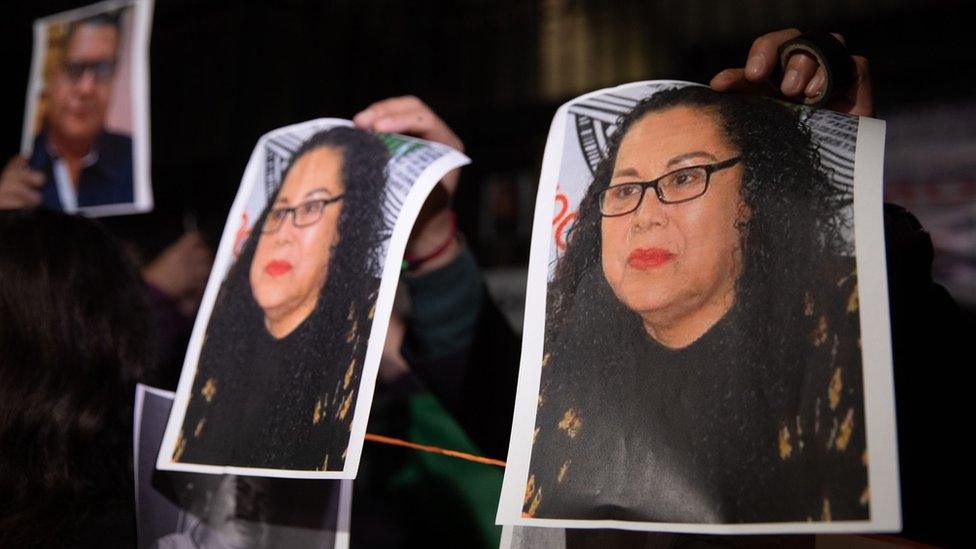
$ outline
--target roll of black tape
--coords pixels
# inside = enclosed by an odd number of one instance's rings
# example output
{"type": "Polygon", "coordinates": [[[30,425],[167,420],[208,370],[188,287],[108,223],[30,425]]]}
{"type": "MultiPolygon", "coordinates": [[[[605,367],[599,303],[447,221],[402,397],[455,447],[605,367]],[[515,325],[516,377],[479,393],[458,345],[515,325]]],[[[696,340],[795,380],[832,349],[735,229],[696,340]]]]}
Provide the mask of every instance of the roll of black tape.
{"type": "Polygon", "coordinates": [[[845,45],[832,34],[822,31],[811,31],[800,35],[782,44],[778,50],[779,60],[778,70],[774,74],[774,86],[778,87],[790,57],[795,53],[802,52],[812,56],[824,70],[825,82],[820,94],[814,97],[805,98],[804,103],[814,107],[822,107],[836,96],[846,93],[855,82],[855,66],[850,54],[845,45]]]}

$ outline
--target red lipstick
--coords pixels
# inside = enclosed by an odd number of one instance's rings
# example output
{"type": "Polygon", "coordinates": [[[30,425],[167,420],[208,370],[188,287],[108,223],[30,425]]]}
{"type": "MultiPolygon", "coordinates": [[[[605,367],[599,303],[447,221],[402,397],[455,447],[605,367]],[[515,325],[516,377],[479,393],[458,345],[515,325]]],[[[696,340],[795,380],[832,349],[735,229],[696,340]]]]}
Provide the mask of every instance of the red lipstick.
{"type": "Polygon", "coordinates": [[[661,266],[668,262],[674,258],[674,254],[665,249],[659,248],[649,248],[645,249],[636,249],[632,251],[628,257],[627,262],[630,267],[639,270],[645,270],[661,266]]]}
{"type": "Polygon", "coordinates": [[[284,260],[271,260],[266,266],[264,270],[269,276],[277,277],[285,274],[292,270],[292,264],[284,260]]]}

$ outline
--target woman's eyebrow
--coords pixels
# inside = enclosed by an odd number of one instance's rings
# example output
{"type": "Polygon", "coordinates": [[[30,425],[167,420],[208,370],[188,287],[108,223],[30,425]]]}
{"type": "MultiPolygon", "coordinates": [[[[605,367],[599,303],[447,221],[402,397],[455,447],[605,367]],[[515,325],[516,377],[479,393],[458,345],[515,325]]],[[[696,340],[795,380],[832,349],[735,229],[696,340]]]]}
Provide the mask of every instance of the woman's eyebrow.
{"type": "Polygon", "coordinates": [[[638,171],[632,167],[627,167],[616,171],[612,174],[611,178],[622,177],[638,177],[639,175],[638,171]]]}
{"type": "Polygon", "coordinates": [[[321,187],[319,188],[313,189],[306,193],[305,198],[307,198],[311,196],[316,194],[323,193],[327,194],[332,197],[332,193],[327,188],[321,187]]]}
{"type": "Polygon", "coordinates": [[[693,158],[705,158],[715,162],[718,158],[710,153],[703,151],[694,151],[692,152],[677,156],[669,160],[666,166],[670,167],[676,165],[693,158]]]}
{"type": "MultiPolygon", "coordinates": [[[[691,159],[697,158],[701,158],[709,160],[716,163],[718,159],[712,154],[705,151],[694,151],[688,153],[682,154],[672,158],[667,162],[667,167],[671,167],[691,159]]],[[[636,169],[632,167],[626,167],[613,172],[611,179],[619,177],[641,177],[636,169]]]]}
{"type": "MultiPolygon", "coordinates": [[[[312,196],[317,194],[324,193],[331,197],[332,193],[328,189],[324,187],[320,187],[309,191],[305,194],[304,198],[306,199],[312,196]]],[[[278,204],[282,204],[286,205],[290,203],[287,197],[279,196],[275,203],[278,204]]]]}

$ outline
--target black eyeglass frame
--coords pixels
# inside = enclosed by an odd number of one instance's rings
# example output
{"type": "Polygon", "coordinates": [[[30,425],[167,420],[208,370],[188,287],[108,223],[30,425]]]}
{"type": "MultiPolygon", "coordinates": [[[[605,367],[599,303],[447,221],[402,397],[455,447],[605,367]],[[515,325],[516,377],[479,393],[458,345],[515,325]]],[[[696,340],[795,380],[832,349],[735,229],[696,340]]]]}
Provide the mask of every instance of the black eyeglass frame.
{"type": "Polygon", "coordinates": [[[95,79],[100,82],[106,82],[114,77],[118,68],[118,60],[113,58],[97,61],[63,61],[61,64],[61,70],[72,82],[76,82],[82,79],[86,73],[90,71],[95,79]]]}
{"type": "Polygon", "coordinates": [[[286,222],[288,215],[291,214],[291,219],[292,225],[296,228],[302,228],[310,226],[320,221],[327,206],[341,200],[344,196],[344,194],[334,197],[309,200],[303,202],[293,207],[288,207],[274,208],[270,210],[261,228],[261,234],[273,234],[279,231],[283,227],[286,222]],[[313,203],[322,203],[322,206],[317,217],[313,221],[302,224],[298,223],[297,210],[313,203]],[[267,230],[266,228],[271,217],[276,212],[284,212],[281,222],[272,230],[267,230]]]}
{"type": "Polygon", "coordinates": [[[726,160],[712,164],[691,166],[677,169],[667,173],[653,180],[642,182],[630,182],[617,185],[612,185],[600,191],[598,198],[598,204],[601,216],[606,217],[618,217],[630,214],[640,208],[648,188],[654,188],[658,200],[663,204],[679,204],[694,200],[704,195],[708,189],[711,175],[715,172],[730,168],[742,160],[742,156],[736,156],[726,160]],[[695,169],[705,169],[705,183],[701,193],[692,197],[671,201],[665,199],[659,185],[660,181],[676,173],[695,169]],[[642,193],[633,209],[620,213],[608,214],[604,213],[603,208],[606,193],[622,186],[634,186],[639,185],[642,193]]]}

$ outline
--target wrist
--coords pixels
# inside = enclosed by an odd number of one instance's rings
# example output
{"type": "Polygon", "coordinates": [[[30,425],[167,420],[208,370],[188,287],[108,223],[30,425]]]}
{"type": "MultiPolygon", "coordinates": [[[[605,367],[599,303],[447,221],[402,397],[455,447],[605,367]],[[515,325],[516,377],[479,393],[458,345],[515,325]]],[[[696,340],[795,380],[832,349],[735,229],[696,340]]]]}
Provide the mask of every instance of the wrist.
{"type": "Polygon", "coordinates": [[[444,249],[432,257],[424,259],[421,261],[404,261],[404,271],[413,276],[426,274],[440,269],[455,261],[460,254],[462,249],[462,245],[458,237],[456,236],[445,243],[444,249]]]}
{"type": "Polygon", "coordinates": [[[458,233],[455,214],[449,210],[444,210],[436,215],[416,230],[408,243],[404,258],[404,270],[414,274],[420,274],[432,271],[448,264],[456,258],[461,248],[458,238],[458,233]]]}
{"type": "Polygon", "coordinates": [[[166,276],[169,274],[167,270],[154,261],[142,270],[142,277],[144,282],[169,298],[173,300],[178,300],[182,293],[173,276],[166,276]]]}
{"type": "Polygon", "coordinates": [[[449,207],[445,207],[438,212],[432,215],[422,211],[412,231],[405,250],[405,257],[425,257],[430,255],[446,241],[456,234],[457,229],[455,214],[449,207]]]}

